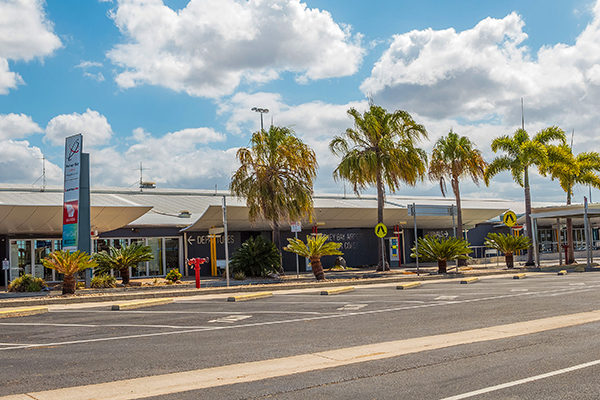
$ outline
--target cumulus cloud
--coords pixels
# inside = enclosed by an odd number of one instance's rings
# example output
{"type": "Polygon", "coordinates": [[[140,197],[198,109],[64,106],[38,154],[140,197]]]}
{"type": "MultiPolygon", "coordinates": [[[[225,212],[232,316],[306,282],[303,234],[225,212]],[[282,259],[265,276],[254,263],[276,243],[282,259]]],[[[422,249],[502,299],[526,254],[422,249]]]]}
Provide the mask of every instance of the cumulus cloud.
{"type": "Polygon", "coordinates": [[[53,145],[57,146],[64,145],[64,139],[69,136],[80,133],[84,135],[84,145],[89,146],[95,146],[107,144],[113,134],[112,129],[106,118],[98,112],[87,109],[84,114],[75,113],[66,115],[64,114],[53,118],[47,125],[45,132],[44,142],[49,142],[53,145]]]}
{"type": "Polygon", "coordinates": [[[0,140],[13,139],[19,139],[34,133],[42,133],[43,131],[38,124],[33,121],[31,117],[24,114],[15,114],[11,113],[11,114],[0,115],[0,140]]]}
{"type": "Polygon", "coordinates": [[[95,73],[95,74],[88,71],[90,68],[99,67],[103,67],[103,64],[98,62],[87,61],[83,61],[79,63],[81,64],[76,65],[75,68],[79,68],[83,70],[83,75],[99,82],[103,82],[105,80],[104,76],[101,72],[95,73]]]}
{"type": "MultiPolygon", "coordinates": [[[[21,183],[28,182],[33,183],[41,177],[43,170],[43,155],[41,150],[37,147],[33,146],[27,141],[3,140],[0,144],[0,181],[6,183],[21,183]]],[[[63,177],[61,168],[47,160],[45,165],[46,177],[47,184],[61,184],[63,177]]]]}
{"type": "Polygon", "coordinates": [[[19,74],[9,71],[8,60],[21,61],[29,61],[35,58],[41,59],[51,54],[62,45],[60,40],[53,32],[53,26],[47,19],[43,8],[44,2],[40,0],[13,0],[0,2],[0,94],[6,94],[10,89],[14,89],[20,84],[25,83],[19,74]]]}
{"type": "Polygon", "coordinates": [[[360,34],[352,34],[350,26],[336,23],[328,12],[309,8],[298,0],[243,1],[235,0],[191,0],[184,9],[175,11],[163,4],[162,0],[120,0],[111,17],[128,42],[115,46],[108,54],[113,63],[123,68],[116,77],[117,84],[124,89],[143,84],[159,85],[176,91],[183,91],[193,96],[218,97],[232,93],[240,83],[264,83],[278,78],[282,72],[287,71],[297,74],[296,80],[303,83],[312,80],[351,75],[357,71],[364,53],[360,34]]]}

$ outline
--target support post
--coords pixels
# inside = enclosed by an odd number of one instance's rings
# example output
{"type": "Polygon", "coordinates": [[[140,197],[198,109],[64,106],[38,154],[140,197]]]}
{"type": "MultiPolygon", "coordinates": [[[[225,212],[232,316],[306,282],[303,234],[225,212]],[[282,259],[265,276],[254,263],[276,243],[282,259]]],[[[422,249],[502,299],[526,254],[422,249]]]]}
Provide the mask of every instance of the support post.
{"type": "Polygon", "coordinates": [[[229,266],[228,240],[227,215],[226,212],[226,198],[227,197],[223,196],[222,208],[223,216],[224,238],[225,251],[226,271],[226,275],[227,287],[231,286],[230,285],[229,266]]]}
{"type": "Polygon", "coordinates": [[[557,217],[556,219],[557,227],[557,248],[558,252],[559,264],[561,267],[563,264],[561,254],[562,243],[560,235],[561,231],[560,218],[557,217]]]}
{"type": "Polygon", "coordinates": [[[420,273],[419,267],[418,246],[417,233],[416,212],[416,205],[414,202],[412,205],[413,218],[414,228],[415,248],[416,264],[417,274],[419,277],[420,273]]]}
{"type": "Polygon", "coordinates": [[[533,241],[534,259],[535,257],[534,264],[535,266],[540,267],[540,259],[538,242],[537,233],[538,229],[537,228],[537,220],[536,218],[532,218],[533,225],[531,235],[533,241]]]}
{"type": "MultiPolygon", "coordinates": [[[[92,254],[91,228],[90,197],[90,174],[89,153],[81,153],[80,179],[79,198],[79,216],[78,239],[78,244],[77,249],[90,255],[92,254]]],[[[90,288],[91,286],[92,270],[88,268],[84,271],[85,275],[85,288],[90,288]]]]}

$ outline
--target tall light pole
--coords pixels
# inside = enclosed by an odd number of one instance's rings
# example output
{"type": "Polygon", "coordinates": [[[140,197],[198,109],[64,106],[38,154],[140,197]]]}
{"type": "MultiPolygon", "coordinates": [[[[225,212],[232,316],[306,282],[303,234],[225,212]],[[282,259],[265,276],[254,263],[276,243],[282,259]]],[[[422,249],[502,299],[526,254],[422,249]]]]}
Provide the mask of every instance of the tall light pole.
{"type": "Polygon", "coordinates": [[[263,114],[268,113],[269,113],[269,110],[265,108],[260,108],[254,107],[250,110],[257,112],[261,114],[261,132],[264,128],[263,127],[263,114]]]}

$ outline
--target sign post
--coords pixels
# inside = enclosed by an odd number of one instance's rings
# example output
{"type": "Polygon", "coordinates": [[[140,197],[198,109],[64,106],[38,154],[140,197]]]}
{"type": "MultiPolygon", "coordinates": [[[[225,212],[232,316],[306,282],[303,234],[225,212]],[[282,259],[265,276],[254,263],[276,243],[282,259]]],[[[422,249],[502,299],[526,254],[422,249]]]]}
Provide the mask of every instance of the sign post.
{"type": "Polygon", "coordinates": [[[387,234],[387,227],[382,223],[378,223],[375,228],[375,232],[377,237],[381,238],[382,259],[382,272],[385,272],[385,266],[386,262],[385,255],[385,243],[384,239],[387,234]]]}
{"type": "MultiPolygon", "coordinates": [[[[295,232],[295,239],[298,239],[298,232],[301,232],[302,228],[301,227],[301,222],[297,221],[299,222],[293,222],[290,224],[291,228],[291,232],[295,232]]],[[[297,278],[299,278],[299,257],[297,253],[296,256],[297,278]]]]}
{"type": "Polygon", "coordinates": [[[4,259],[2,263],[2,268],[4,272],[5,290],[5,292],[8,292],[8,271],[10,268],[10,264],[8,260],[6,259],[4,259]]]}

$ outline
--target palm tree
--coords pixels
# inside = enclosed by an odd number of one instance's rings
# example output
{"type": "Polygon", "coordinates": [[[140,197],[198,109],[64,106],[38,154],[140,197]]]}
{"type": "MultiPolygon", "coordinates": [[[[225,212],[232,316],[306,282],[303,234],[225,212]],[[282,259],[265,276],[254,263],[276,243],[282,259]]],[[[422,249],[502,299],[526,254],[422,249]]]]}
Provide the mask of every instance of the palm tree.
{"type": "MultiPolygon", "coordinates": [[[[374,105],[371,98],[369,109],[362,114],[352,107],[347,113],[353,120],[355,128],[349,128],[342,134],[333,138],[329,145],[330,150],[333,154],[343,158],[332,174],[336,181],[343,179],[349,181],[353,186],[354,192],[358,195],[370,186],[375,186],[377,191],[378,215],[378,223],[383,223],[383,215],[386,185],[392,193],[399,189],[401,182],[413,186],[420,180],[422,181],[426,173],[427,155],[425,151],[415,146],[416,142],[429,136],[423,125],[417,124],[408,112],[400,110],[390,113],[382,107],[374,105]]],[[[383,271],[385,267],[385,255],[379,247],[378,271],[383,271]]]]}
{"type": "Polygon", "coordinates": [[[41,261],[44,267],[55,270],[64,275],[63,281],[62,294],[74,294],[76,289],[76,274],[88,268],[94,268],[98,265],[87,253],[79,251],[72,253],[68,250],[58,250],[51,253],[41,261]]]}
{"type": "Polygon", "coordinates": [[[438,273],[447,273],[447,260],[469,259],[468,254],[472,252],[469,242],[462,238],[451,237],[445,238],[438,238],[427,235],[423,238],[417,238],[418,250],[413,247],[411,257],[417,256],[425,261],[437,261],[438,265],[438,273]]]}
{"type": "Polygon", "coordinates": [[[98,264],[98,269],[95,271],[100,274],[105,273],[110,273],[111,269],[120,271],[123,285],[129,284],[130,277],[129,268],[137,265],[138,263],[150,261],[154,259],[151,247],[139,242],[126,245],[119,248],[114,247],[110,247],[108,252],[104,251],[95,254],[94,258],[98,264]]]}
{"type": "MultiPolygon", "coordinates": [[[[561,145],[566,143],[565,133],[559,127],[553,126],[539,131],[532,139],[524,129],[519,129],[511,136],[505,135],[494,139],[491,146],[494,153],[500,150],[507,154],[495,158],[488,166],[484,175],[484,181],[488,187],[492,177],[503,171],[510,171],[514,181],[524,188],[526,212],[526,223],[527,235],[531,238],[533,234],[531,219],[531,200],[529,176],[529,169],[535,165],[543,175],[549,160],[548,150],[553,141],[559,141],[561,145]]],[[[528,250],[528,259],[526,265],[533,265],[533,250],[530,246],[528,250]]]]}
{"type": "MultiPolygon", "coordinates": [[[[575,184],[590,185],[600,189],[600,177],[595,173],[600,172],[600,154],[594,151],[581,153],[576,156],[572,153],[572,148],[566,145],[556,146],[556,153],[561,155],[560,160],[552,160],[546,171],[549,172],[553,180],[557,179],[561,187],[567,194],[566,204],[570,206],[573,193],[573,188],[575,184]]],[[[568,217],[566,226],[568,250],[567,251],[567,264],[571,264],[575,262],[573,243],[573,228],[572,219],[568,217]]]]}
{"type": "Polygon", "coordinates": [[[450,181],[451,187],[455,197],[457,212],[457,224],[460,233],[459,237],[463,237],[463,229],[461,201],[459,184],[461,178],[470,177],[475,184],[479,186],[479,180],[483,178],[485,169],[487,165],[482,156],[481,151],[477,149],[474,143],[470,141],[467,137],[458,135],[451,130],[446,137],[441,137],[436,143],[432,151],[431,160],[429,166],[429,179],[434,182],[439,182],[442,194],[445,198],[446,194],[446,180],[450,181]]]}
{"type": "Polygon", "coordinates": [[[489,233],[486,238],[484,244],[487,247],[503,252],[505,256],[505,262],[508,268],[514,268],[514,261],[513,254],[517,251],[528,249],[531,245],[531,239],[526,236],[517,236],[509,234],[489,233]]]}
{"type": "MultiPolygon", "coordinates": [[[[231,178],[230,189],[232,194],[239,197],[245,197],[249,212],[249,218],[252,223],[260,217],[270,221],[273,231],[273,241],[277,246],[279,252],[281,248],[280,235],[280,221],[293,221],[312,214],[313,206],[313,186],[318,166],[316,156],[313,150],[296,136],[291,128],[271,126],[268,131],[263,130],[253,133],[249,148],[240,148],[237,152],[236,156],[241,165],[231,178]]],[[[281,274],[284,268],[280,267],[281,274]]]]}
{"type": "Polygon", "coordinates": [[[317,280],[324,280],[325,278],[322,265],[320,260],[322,256],[333,255],[344,255],[339,249],[342,245],[342,243],[331,242],[327,243],[328,235],[320,234],[313,236],[311,235],[307,236],[307,244],[303,243],[300,239],[292,238],[288,238],[289,245],[283,248],[285,251],[292,252],[310,260],[312,270],[317,280]]]}

